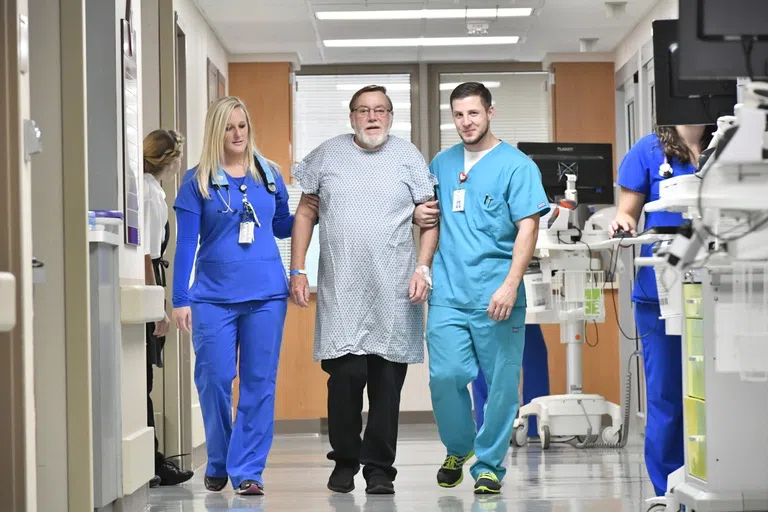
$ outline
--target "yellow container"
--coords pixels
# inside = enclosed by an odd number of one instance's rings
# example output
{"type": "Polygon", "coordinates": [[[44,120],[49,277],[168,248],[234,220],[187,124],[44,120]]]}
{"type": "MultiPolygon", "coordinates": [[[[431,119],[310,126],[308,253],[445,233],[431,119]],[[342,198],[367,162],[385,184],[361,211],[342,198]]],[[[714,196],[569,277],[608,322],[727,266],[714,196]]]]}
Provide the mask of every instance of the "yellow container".
{"type": "Polygon", "coordinates": [[[684,415],[686,450],[686,464],[687,470],[691,475],[705,481],[707,477],[706,423],[706,409],[705,402],[696,398],[684,397],[684,415]]]}
{"type": "Polygon", "coordinates": [[[684,309],[686,318],[694,318],[698,319],[702,318],[702,291],[701,284],[686,284],[683,286],[684,296],[684,309]]]}
{"type": "Polygon", "coordinates": [[[687,395],[691,397],[703,400],[706,398],[705,393],[705,362],[703,356],[689,356],[687,362],[687,395]]]}
{"type": "Polygon", "coordinates": [[[704,344],[703,321],[702,319],[690,319],[686,319],[686,325],[685,336],[688,356],[704,356],[704,344]]]}

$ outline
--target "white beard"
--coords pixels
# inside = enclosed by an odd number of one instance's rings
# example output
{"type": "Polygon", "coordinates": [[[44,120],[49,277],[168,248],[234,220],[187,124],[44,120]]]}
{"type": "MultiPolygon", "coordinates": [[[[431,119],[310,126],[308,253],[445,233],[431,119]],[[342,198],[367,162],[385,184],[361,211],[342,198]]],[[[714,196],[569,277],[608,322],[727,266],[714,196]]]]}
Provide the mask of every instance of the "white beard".
{"type": "Polygon", "coordinates": [[[369,148],[376,148],[380,146],[385,143],[389,135],[388,130],[383,132],[378,135],[368,135],[364,130],[356,132],[356,135],[359,141],[365,146],[369,148]]]}

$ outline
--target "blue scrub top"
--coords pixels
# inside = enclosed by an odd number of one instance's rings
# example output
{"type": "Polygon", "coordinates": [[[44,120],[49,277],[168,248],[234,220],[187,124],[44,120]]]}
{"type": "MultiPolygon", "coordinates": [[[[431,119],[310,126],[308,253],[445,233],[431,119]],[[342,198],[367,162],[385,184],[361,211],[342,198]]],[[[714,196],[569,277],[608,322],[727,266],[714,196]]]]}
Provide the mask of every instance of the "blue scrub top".
{"type": "MultiPolygon", "coordinates": [[[[464,144],[460,143],[439,153],[429,166],[439,183],[436,189],[441,208],[440,239],[433,265],[434,286],[430,300],[430,305],[466,309],[487,309],[493,294],[502,285],[510,270],[514,245],[518,232],[515,222],[536,214],[544,215],[551,209],[542,184],[540,171],[532,160],[516,148],[502,141],[473,166],[461,188],[466,189],[464,212],[453,212],[453,194],[459,187],[459,173],[464,171],[464,144]]],[[[521,280],[515,307],[526,307],[524,286],[521,280]]]]}
{"type": "MultiPolygon", "coordinates": [[[[618,172],[618,185],[622,187],[645,195],[645,203],[658,200],[660,184],[666,179],[660,175],[659,170],[664,162],[664,156],[658,136],[654,134],[650,134],[639,140],[630,150],[621,162],[618,172]]],[[[637,302],[658,302],[658,291],[655,279],[654,269],[650,267],[642,267],[637,271],[636,283],[633,294],[633,300],[637,302]]],[[[684,220],[680,212],[646,212],[644,230],[655,227],[676,227],[682,224],[684,220]]],[[[667,159],[669,164],[672,168],[673,172],[671,177],[692,174],[696,172],[696,167],[691,163],[682,163],[675,157],[667,159]]],[[[641,247],[641,256],[652,256],[652,244],[646,244],[641,247]]]]}
{"type": "MultiPolygon", "coordinates": [[[[235,303],[258,300],[285,299],[288,295],[288,285],[287,276],[275,238],[288,238],[291,234],[294,219],[289,210],[287,189],[280,172],[272,171],[277,191],[271,195],[264,184],[248,175],[243,178],[234,178],[225,173],[228,184],[229,198],[225,186],[219,190],[221,198],[213,186],[209,186],[210,199],[206,200],[200,193],[194,168],[185,174],[174,205],[175,210],[200,215],[199,248],[195,264],[195,279],[188,293],[188,301],[193,302],[222,303],[235,303]],[[240,244],[239,239],[243,194],[240,190],[241,183],[246,185],[246,194],[257,215],[261,225],[254,226],[254,241],[250,244],[240,244]],[[230,206],[236,213],[221,213],[226,207],[225,201],[229,201],[230,206]]],[[[262,160],[261,166],[269,165],[262,160]]]]}

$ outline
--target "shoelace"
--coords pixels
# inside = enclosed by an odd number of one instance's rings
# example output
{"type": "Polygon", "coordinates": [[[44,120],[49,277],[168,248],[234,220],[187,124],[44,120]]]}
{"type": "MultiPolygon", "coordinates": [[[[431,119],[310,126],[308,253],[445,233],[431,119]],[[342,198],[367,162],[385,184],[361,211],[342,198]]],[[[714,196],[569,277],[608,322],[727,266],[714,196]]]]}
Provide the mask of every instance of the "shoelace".
{"type": "Polygon", "coordinates": [[[498,482],[498,479],[494,473],[486,472],[484,472],[479,475],[478,480],[478,481],[482,479],[486,479],[490,480],[494,482],[498,482]]]}
{"type": "Polygon", "coordinates": [[[443,467],[450,470],[454,470],[459,468],[462,464],[462,458],[454,455],[448,455],[444,463],[443,467]]]}

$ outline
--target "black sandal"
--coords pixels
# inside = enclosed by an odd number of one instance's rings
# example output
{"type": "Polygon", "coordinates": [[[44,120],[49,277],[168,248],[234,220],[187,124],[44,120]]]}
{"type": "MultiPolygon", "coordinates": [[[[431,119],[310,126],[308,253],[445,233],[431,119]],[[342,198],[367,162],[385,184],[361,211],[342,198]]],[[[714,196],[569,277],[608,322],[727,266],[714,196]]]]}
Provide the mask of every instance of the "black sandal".
{"type": "Polygon", "coordinates": [[[263,484],[257,481],[253,480],[246,480],[241,483],[239,487],[236,491],[238,495],[263,495],[264,491],[263,484]]]}
{"type": "Polygon", "coordinates": [[[220,492],[226,486],[228,481],[228,477],[213,477],[205,476],[204,480],[205,486],[208,491],[215,492],[220,492]]]}

